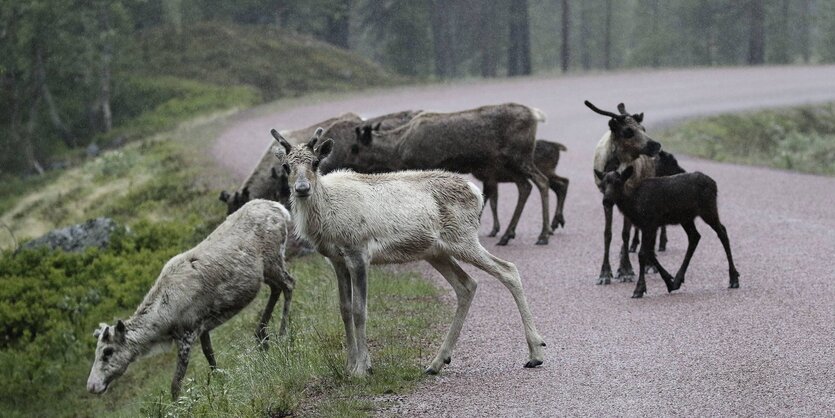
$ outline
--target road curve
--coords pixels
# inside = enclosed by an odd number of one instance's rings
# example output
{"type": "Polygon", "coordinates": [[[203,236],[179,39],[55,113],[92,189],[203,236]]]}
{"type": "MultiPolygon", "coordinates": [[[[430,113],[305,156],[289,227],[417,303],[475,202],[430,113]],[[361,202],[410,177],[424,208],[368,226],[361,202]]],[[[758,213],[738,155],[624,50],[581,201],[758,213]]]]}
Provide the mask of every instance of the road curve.
{"type": "MultiPolygon", "coordinates": [[[[631,112],[645,112],[649,134],[664,144],[653,127],[694,116],[766,107],[835,101],[835,66],[670,70],[507,80],[468,84],[396,89],[289,108],[265,115],[243,116],[216,139],[211,152],[239,178],[247,174],[269,142],[269,128],[298,128],[350,110],[367,117],[407,108],[450,111],[512,100],[545,110],[549,121],[539,127],[538,137],[560,141],[568,146],[557,172],[572,179],[565,208],[567,228],[556,233],[547,247],[534,246],[540,226],[538,194],[532,193],[513,242],[507,247],[496,247],[494,238],[481,237],[486,249],[517,264],[539,330],[548,343],[545,365],[535,370],[521,368],[528,355],[521,323],[511,296],[500,283],[486,275],[468,268],[480,286],[450,365],[440,376],[426,379],[416,392],[398,398],[383,414],[449,416],[684,415],[831,415],[835,409],[835,268],[835,179],[680,157],[685,169],[703,171],[718,182],[720,213],[728,231],[742,288],[728,291],[727,263],[719,239],[702,221],[696,223],[703,236],[682,289],[669,295],[657,274],[648,277],[648,294],[641,300],[630,299],[634,284],[594,285],[602,257],[602,209],[591,169],[592,151],[608,122],[582,105],[585,98],[609,110],[623,100],[631,112]]],[[[682,260],[687,240],[680,228],[671,228],[669,250],[659,256],[662,264],[674,270],[682,260]]],[[[514,185],[501,186],[500,216],[505,227],[517,198],[514,185]]],[[[442,281],[426,264],[414,265],[427,275],[442,281]]],[[[485,212],[481,233],[489,232],[490,216],[485,212]]]]}

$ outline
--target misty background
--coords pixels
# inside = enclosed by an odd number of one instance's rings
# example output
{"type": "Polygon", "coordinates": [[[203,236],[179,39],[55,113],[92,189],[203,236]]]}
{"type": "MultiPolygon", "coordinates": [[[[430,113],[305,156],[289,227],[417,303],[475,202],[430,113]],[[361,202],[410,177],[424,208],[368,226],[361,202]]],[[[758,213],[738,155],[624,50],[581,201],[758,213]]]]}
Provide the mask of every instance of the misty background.
{"type": "Polygon", "coordinates": [[[144,0],[40,1],[0,0],[0,173],[0,177],[41,174],[88,154],[150,133],[202,111],[255,104],[304,93],[469,77],[503,77],[545,73],[613,70],[631,68],[827,63],[835,61],[835,2],[819,0],[545,0],[284,0],[144,0]]]}

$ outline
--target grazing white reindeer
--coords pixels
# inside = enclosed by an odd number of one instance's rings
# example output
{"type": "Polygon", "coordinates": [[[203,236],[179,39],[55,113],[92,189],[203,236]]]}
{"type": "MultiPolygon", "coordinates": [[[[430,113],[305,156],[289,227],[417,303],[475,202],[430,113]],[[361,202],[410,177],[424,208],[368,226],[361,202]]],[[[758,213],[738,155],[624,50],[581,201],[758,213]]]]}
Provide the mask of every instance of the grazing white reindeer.
{"type": "Polygon", "coordinates": [[[336,171],[324,176],[318,170],[319,164],[327,158],[333,147],[333,140],[327,139],[316,145],[323,131],[318,130],[307,144],[293,146],[274,129],[272,134],[280,144],[276,149],[276,155],[289,177],[293,215],[297,233],[312,242],[319,252],[329,259],[337,276],[341,315],[345,326],[348,370],[354,376],[364,376],[372,370],[366,339],[367,275],[369,264],[387,264],[426,260],[452,285],[457,297],[457,309],[449,331],[436,356],[425,372],[436,375],[449,362],[478,284],[458,265],[459,260],[471,264],[495,277],[509,289],[521,314],[529,350],[529,360],[525,367],[535,367],[542,364],[545,344],[535,328],[517,269],[513,264],[494,257],[481,246],[478,236],[480,214],[483,206],[482,194],[473,184],[454,174],[442,171],[406,171],[382,174],[361,174],[348,171],[336,171]]]}
{"type": "Polygon", "coordinates": [[[174,257],[166,263],[158,279],[132,317],[113,326],[102,324],[94,334],[98,340],[95,357],[87,383],[88,392],[99,394],[105,392],[110,384],[125,372],[130,363],[140,356],[148,353],[154,346],[175,341],[178,347],[178,363],[171,387],[172,398],[177,399],[188,364],[191,346],[199,337],[203,352],[211,368],[217,368],[209,332],[235,315],[255,298],[263,281],[270,287],[271,293],[256,330],[256,336],[266,349],[267,339],[266,327],[279,296],[283,293],[285,299],[279,335],[283,335],[286,330],[292,292],[295,281],[285,269],[284,250],[290,216],[284,207],[277,203],[264,200],[253,200],[231,215],[202,242],[192,249],[174,257]]]}

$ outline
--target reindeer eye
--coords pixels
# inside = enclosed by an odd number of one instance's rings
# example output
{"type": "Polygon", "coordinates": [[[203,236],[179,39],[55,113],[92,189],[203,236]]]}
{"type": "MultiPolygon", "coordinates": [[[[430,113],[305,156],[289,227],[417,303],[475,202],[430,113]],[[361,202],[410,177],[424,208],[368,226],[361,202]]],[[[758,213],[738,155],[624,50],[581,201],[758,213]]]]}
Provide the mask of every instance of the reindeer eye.
{"type": "Polygon", "coordinates": [[[312,161],[312,166],[315,170],[319,165],[319,161],[320,160],[316,159],[312,161]]]}
{"type": "Polygon", "coordinates": [[[290,174],[290,169],[289,164],[285,163],[282,166],[282,167],[286,174],[290,174]]]}
{"type": "Polygon", "coordinates": [[[107,360],[114,352],[114,350],[112,347],[108,347],[103,350],[103,354],[102,358],[103,360],[107,360]]]}
{"type": "Polygon", "coordinates": [[[634,131],[632,128],[628,128],[623,131],[623,136],[626,138],[632,138],[634,135],[634,131]]]}

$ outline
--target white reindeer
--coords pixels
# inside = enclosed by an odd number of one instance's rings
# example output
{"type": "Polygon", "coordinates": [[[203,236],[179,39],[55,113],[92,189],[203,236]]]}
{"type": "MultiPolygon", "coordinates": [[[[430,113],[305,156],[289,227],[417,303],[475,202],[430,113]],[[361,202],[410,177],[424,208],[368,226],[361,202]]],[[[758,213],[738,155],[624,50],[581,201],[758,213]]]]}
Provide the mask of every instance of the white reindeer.
{"type": "Polygon", "coordinates": [[[290,179],[292,209],[297,233],[312,242],[319,252],[329,259],[337,276],[341,315],[345,326],[348,370],[354,376],[364,376],[372,370],[366,338],[367,294],[367,274],[370,264],[389,264],[425,259],[452,285],[457,297],[457,309],[449,331],[436,356],[425,371],[434,375],[451,362],[451,354],[458,338],[478,284],[458,265],[459,260],[471,264],[495,277],[509,289],[521,314],[529,350],[529,360],[525,367],[535,367],[542,364],[545,344],[535,328],[517,269],[513,264],[494,257],[481,246],[478,236],[480,214],[483,206],[482,194],[473,184],[454,174],[442,171],[406,171],[382,174],[361,174],[348,171],[336,171],[324,176],[319,173],[318,166],[331,152],[334,142],[328,138],[316,146],[322,131],[318,130],[308,143],[293,146],[274,129],[272,134],[280,144],[276,149],[276,155],[290,179]]]}
{"type": "Polygon", "coordinates": [[[172,398],[177,399],[188,364],[191,346],[199,337],[203,352],[211,368],[215,370],[216,364],[209,332],[235,315],[255,298],[263,281],[270,287],[271,293],[256,330],[256,336],[266,350],[267,337],[266,328],[279,296],[283,293],[285,299],[279,335],[283,335],[286,331],[292,293],[295,281],[285,268],[283,255],[290,216],[286,209],[278,203],[264,200],[253,200],[231,215],[202,242],[192,249],[174,257],[164,266],[156,282],[132,316],[125,321],[119,320],[113,327],[103,323],[94,334],[98,340],[95,357],[87,383],[88,392],[99,394],[105,392],[111,383],[125,372],[130,363],[140,356],[148,353],[156,346],[174,341],[178,347],[178,363],[171,387],[172,398]]]}

